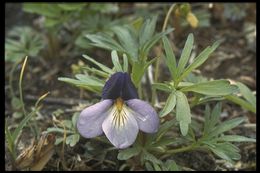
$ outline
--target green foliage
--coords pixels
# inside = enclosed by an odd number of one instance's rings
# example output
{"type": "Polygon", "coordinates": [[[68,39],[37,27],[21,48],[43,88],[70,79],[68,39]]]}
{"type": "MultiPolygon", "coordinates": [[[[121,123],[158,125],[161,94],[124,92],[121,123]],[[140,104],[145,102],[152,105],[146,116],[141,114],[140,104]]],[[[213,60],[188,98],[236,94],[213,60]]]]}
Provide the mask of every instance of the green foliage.
{"type": "Polygon", "coordinates": [[[249,88],[244,84],[240,82],[236,82],[236,84],[238,87],[240,91],[239,95],[240,94],[242,95],[243,99],[237,95],[231,95],[225,96],[226,99],[231,101],[237,104],[250,111],[254,113],[256,113],[256,98],[255,96],[249,88]]]}
{"type": "Polygon", "coordinates": [[[76,3],[70,4],[65,4],[51,3],[53,4],[45,3],[24,3],[23,5],[23,9],[25,12],[34,13],[45,17],[45,21],[44,23],[46,27],[54,27],[58,25],[62,25],[63,23],[68,22],[71,18],[73,14],[75,14],[74,10],[75,11],[80,12],[86,4],[87,3],[82,3],[74,4],[76,3]]]}
{"type": "Polygon", "coordinates": [[[179,60],[178,65],[177,72],[177,76],[181,76],[180,75],[183,71],[188,61],[191,54],[193,44],[193,40],[194,40],[193,34],[189,34],[184,47],[183,50],[183,51],[179,60]]]}
{"type": "Polygon", "coordinates": [[[65,77],[59,77],[58,80],[71,84],[77,87],[83,88],[92,92],[100,93],[101,92],[107,78],[112,74],[116,72],[125,71],[129,70],[128,69],[128,62],[127,58],[125,54],[123,56],[123,68],[119,60],[119,58],[117,53],[115,50],[111,52],[111,58],[114,66],[113,69],[109,68],[90,57],[86,55],[83,55],[83,57],[97,66],[102,70],[99,70],[95,68],[84,67],[85,70],[86,68],[86,73],[84,74],[77,74],[75,75],[76,79],[73,79],[65,77]],[[98,75],[103,77],[103,79],[99,79],[98,77],[93,76],[98,75]],[[88,73],[93,73],[95,75],[89,75],[88,74],[88,73]]]}
{"type": "Polygon", "coordinates": [[[183,72],[179,77],[178,75],[178,78],[177,83],[182,80],[193,70],[201,65],[208,59],[210,54],[214,52],[215,49],[219,46],[220,42],[218,41],[214,43],[211,47],[209,46],[205,49],[195,58],[194,62],[191,63],[183,72]]]}
{"type": "Polygon", "coordinates": [[[209,102],[209,97],[214,100],[219,96],[224,96],[232,94],[236,92],[238,88],[234,85],[232,85],[226,80],[219,80],[207,81],[203,80],[197,81],[193,76],[193,82],[182,82],[185,78],[191,76],[191,71],[200,66],[204,62],[206,61],[209,56],[218,46],[219,42],[214,43],[212,47],[208,47],[199,54],[191,64],[187,66],[187,64],[191,54],[193,42],[194,39],[192,34],[189,34],[182,52],[178,65],[169,41],[167,37],[163,37],[163,43],[166,55],[164,57],[172,77],[172,81],[167,83],[159,83],[153,84],[153,87],[163,91],[172,93],[168,97],[165,105],[163,109],[160,113],[160,116],[163,117],[169,113],[174,110],[175,105],[176,103],[176,120],[179,122],[182,135],[184,136],[188,133],[189,125],[191,121],[190,105],[186,96],[183,92],[194,92],[196,97],[198,97],[195,101],[200,99],[201,95],[204,95],[206,96],[209,102]],[[200,95],[196,95],[198,92],[200,95]]]}
{"type": "Polygon", "coordinates": [[[141,152],[141,148],[135,147],[131,148],[128,148],[120,151],[117,157],[119,160],[127,160],[132,157],[137,155],[141,152]]]}
{"type": "MultiPolygon", "coordinates": [[[[22,107],[23,107],[23,113],[21,112],[17,112],[24,116],[24,118],[18,123],[18,127],[12,132],[10,131],[8,127],[8,122],[6,118],[5,121],[5,134],[7,142],[7,146],[14,160],[16,159],[17,155],[17,148],[19,141],[18,139],[24,128],[29,122],[32,118],[32,117],[36,115],[37,112],[40,108],[40,106],[38,106],[41,100],[45,98],[48,94],[48,93],[45,94],[40,97],[39,98],[36,102],[31,112],[29,113],[25,112],[24,107],[24,103],[22,95],[22,84],[21,86],[22,78],[25,66],[27,61],[27,56],[25,59],[21,70],[19,82],[19,86],[20,90],[19,90],[21,98],[19,99],[15,97],[15,99],[12,99],[12,104],[13,104],[19,103],[19,108],[22,107]]],[[[21,118],[22,116],[18,117],[21,118]]]]}
{"type": "Polygon", "coordinates": [[[92,76],[80,74],[76,75],[76,77],[78,79],[72,79],[64,77],[59,77],[58,80],[69,83],[78,87],[83,88],[90,91],[98,93],[100,93],[104,85],[104,81],[101,81],[97,79],[92,76]]]}
{"type": "Polygon", "coordinates": [[[210,150],[219,157],[226,160],[231,162],[234,160],[239,160],[240,158],[239,149],[233,144],[229,142],[255,142],[256,140],[251,138],[243,137],[245,136],[233,135],[224,135],[224,133],[236,127],[240,124],[246,119],[242,118],[235,118],[224,122],[220,122],[221,106],[220,102],[214,108],[212,112],[213,113],[210,113],[210,109],[207,105],[206,107],[205,114],[205,119],[203,135],[202,136],[198,141],[201,145],[202,148],[205,148],[210,150]]]}
{"type": "Polygon", "coordinates": [[[175,91],[174,92],[173,90],[166,101],[165,105],[163,109],[160,113],[160,117],[163,117],[169,113],[173,110],[176,104],[176,96],[175,91]]]}
{"type": "Polygon", "coordinates": [[[184,92],[186,91],[190,91],[206,95],[212,96],[219,96],[228,95],[234,93],[238,91],[238,88],[234,85],[230,85],[230,82],[227,80],[212,80],[214,81],[203,82],[195,84],[181,88],[180,90],[184,92]]]}
{"type": "Polygon", "coordinates": [[[158,41],[161,37],[171,32],[174,29],[169,29],[163,32],[155,34],[155,26],[157,18],[155,15],[154,17],[146,19],[142,25],[137,28],[133,25],[116,26],[111,29],[115,34],[117,38],[113,38],[111,35],[105,34],[87,34],[86,37],[91,41],[93,46],[95,46],[106,49],[111,50],[115,50],[121,53],[125,53],[129,59],[129,61],[132,66],[132,70],[131,74],[134,84],[138,86],[142,76],[150,64],[155,61],[147,61],[149,51],[158,41]]]}
{"type": "Polygon", "coordinates": [[[29,27],[24,26],[22,27],[16,27],[11,30],[8,34],[8,36],[6,40],[5,41],[5,61],[9,61],[14,62],[19,61],[26,56],[35,57],[38,55],[39,51],[43,49],[46,43],[44,41],[43,37],[37,32],[31,28],[29,27]]]}
{"type": "Polygon", "coordinates": [[[176,119],[180,124],[180,129],[183,136],[185,136],[187,134],[189,125],[191,122],[191,118],[190,107],[187,98],[185,94],[179,91],[176,91],[176,101],[177,99],[176,106],[176,119]]]}
{"type": "Polygon", "coordinates": [[[119,19],[113,21],[110,14],[117,12],[119,8],[116,3],[60,3],[23,3],[23,10],[26,12],[40,15],[44,18],[43,23],[45,29],[49,32],[52,36],[51,40],[59,41],[59,35],[64,39],[61,40],[67,44],[75,44],[79,48],[88,49],[92,48],[90,41],[84,38],[86,34],[94,34],[99,32],[103,32],[112,35],[111,28],[117,25],[121,24],[126,21],[119,19]]]}
{"type": "Polygon", "coordinates": [[[117,72],[122,72],[123,70],[119,61],[118,55],[116,51],[115,50],[111,52],[112,61],[115,68],[117,72]]]}
{"type": "Polygon", "coordinates": [[[54,132],[60,134],[62,134],[62,137],[57,137],[56,140],[55,145],[57,145],[64,141],[64,133],[66,133],[65,143],[71,147],[75,146],[79,141],[80,137],[80,136],[78,132],[77,133],[76,122],[78,118],[79,114],[77,111],[76,113],[74,113],[71,120],[63,120],[60,125],[62,127],[51,127],[47,129],[48,134],[49,133],[54,132]]]}
{"type": "Polygon", "coordinates": [[[163,37],[163,43],[166,55],[165,57],[164,55],[164,57],[166,64],[168,67],[170,71],[171,75],[173,79],[177,79],[177,67],[176,60],[175,56],[171,47],[171,45],[168,39],[166,38],[168,37],[163,37]]]}
{"type": "Polygon", "coordinates": [[[152,171],[178,171],[180,170],[178,166],[175,162],[174,160],[168,160],[165,162],[162,161],[158,159],[152,154],[148,152],[144,152],[144,156],[143,157],[145,161],[145,166],[147,170],[152,171]],[[151,162],[152,164],[152,165],[150,164],[151,162]]]}

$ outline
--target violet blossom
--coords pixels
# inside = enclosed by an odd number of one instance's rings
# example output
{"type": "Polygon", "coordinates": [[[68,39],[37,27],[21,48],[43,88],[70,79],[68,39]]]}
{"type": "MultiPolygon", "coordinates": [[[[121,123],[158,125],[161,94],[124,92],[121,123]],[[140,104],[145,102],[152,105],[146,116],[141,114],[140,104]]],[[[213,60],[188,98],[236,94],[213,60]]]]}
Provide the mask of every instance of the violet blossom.
{"type": "Polygon", "coordinates": [[[105,84],[102,93],[102,97],[101,101],[91,106],[84,109],[80,114],[77,123],[77,127],[79,132],[83,137],[88,138],[92,138],[103,134],[103,132],[111,143],[116,147],[121,149],[126,148],[133,144],[138,134],[139,129],[144,132],[149,133],[153,133],[157,132],[159,125],[159,119],[158,115],[152,106],[148,103],[139,99],[138,100],[138,95],[129,75],[126,73],[121,72],[117,72],[111,76],[105,84]]]}

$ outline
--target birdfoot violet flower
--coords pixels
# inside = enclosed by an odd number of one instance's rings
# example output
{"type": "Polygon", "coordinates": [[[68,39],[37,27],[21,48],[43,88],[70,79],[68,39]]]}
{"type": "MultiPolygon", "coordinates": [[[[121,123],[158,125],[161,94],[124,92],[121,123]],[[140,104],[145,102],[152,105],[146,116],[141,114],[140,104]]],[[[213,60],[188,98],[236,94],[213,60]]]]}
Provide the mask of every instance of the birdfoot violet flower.
{"type": "Polygon", "coordinates": [[[156,112],[152,106],[148,103],[139,99],[138,100],[138,95],[129,75],[126,73],[121,72],[117,72],[111,76],[104,86],[102,93],[102,100],[99,102],[91,106],[84,109],[80,114],[79,118],[77,122],[77,127],[79,132],[83,137],[88,138],[92,138],[103,134],[104,133],[109,140],[115,147],[120,148],[126,148],[133,144],[137,136],[139,129],[144,132],[149,133],[153,133],[157,132],[159,125],[159,118],[156,112]]]}

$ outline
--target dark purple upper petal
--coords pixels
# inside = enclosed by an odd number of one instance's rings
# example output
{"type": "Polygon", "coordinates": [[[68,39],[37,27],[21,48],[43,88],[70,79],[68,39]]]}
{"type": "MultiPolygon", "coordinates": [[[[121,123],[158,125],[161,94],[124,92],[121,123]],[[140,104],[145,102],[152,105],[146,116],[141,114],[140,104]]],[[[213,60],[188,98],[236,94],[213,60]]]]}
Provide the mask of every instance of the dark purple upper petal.
{"type": "Polygon", "coordinates": [[[135,99],[133,98],[138,98],[137,92],[135,87],[131,80],[130,76],[126,73],[121,72],[117,72],[111,76],[105,84],[105,85],[103,88],[102,95],[102,99],[116,99],[120,97],[124,100],[135,99]]]}
{"type": "Polygon", "coordinates": [[[112,75],[111,76],[107,81],[105,84],[103,88],[102,95],[102,99],[114,99],[118,98],[121,94],[123,84],[124,80],[124,73],[120,72],[116,73],[112,75]]]}
{"type": "Polygon", "coordinates": [[[138,95],[135,87],[132,81],[131,80],[130,76],[126,73],[125,72],[124,79],[124,85],[122,89],[122,96],[120,96],[124,99],[122,100],[127,100],[131,99],[138,98],[138,95]]]}

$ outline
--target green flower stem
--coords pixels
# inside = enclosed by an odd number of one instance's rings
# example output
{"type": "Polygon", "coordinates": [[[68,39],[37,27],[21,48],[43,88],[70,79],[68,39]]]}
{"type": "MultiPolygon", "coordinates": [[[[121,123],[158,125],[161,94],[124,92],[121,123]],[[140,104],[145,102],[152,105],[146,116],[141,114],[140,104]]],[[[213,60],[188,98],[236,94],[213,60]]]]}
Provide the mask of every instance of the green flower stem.
{"type": "MultiPolygon", "coordinates": [[[[169,20],[170,15],[174,8],[176,4],[172,4],[168,11],[166,16],[164,22],[162,30],[162,32],[164,32],[166,28],[167,24],[169,20]]],[[[154,77],[154,81],[155,83],[158,82],[159,71],[160,59],[161,56],[159,56],[156,61],[155,70],[154,77]]],[[[156,90],[154,89],[152,89],[152,105],[156,104],[155,103],[156,97],[157,97],[156,92],[156,90]]],[[[160,55],[162,51],[161,48],[159,53],[160,55]]],[[[160,47],[162,47],[162,45],[160,42],[160,47]]]]}
{"type": "Polygon", "coordinates": [[[145,134],[141,131],[140,130],[138,137],[138,141],[141,146],[144,146],[145,144],[145,134]]]}
{"type": "Polygon", "coordinates": [[[139,82],[138,86],[139,84],[138,89],[138,95],[141,100],[143,97],[143,93],[141,85],[141,82],[139,82]]]}

